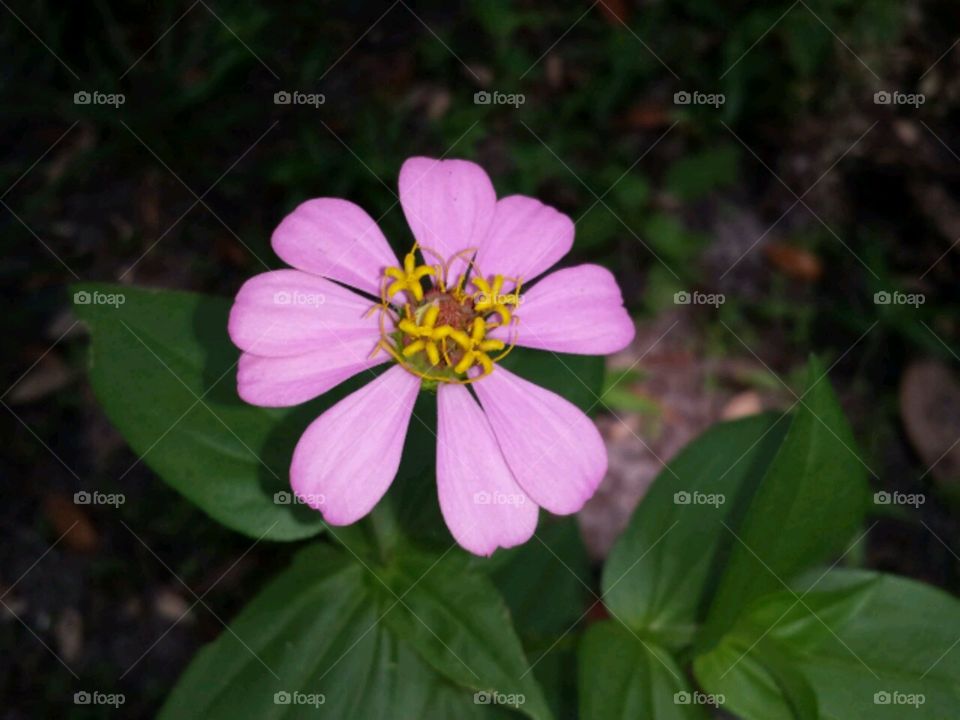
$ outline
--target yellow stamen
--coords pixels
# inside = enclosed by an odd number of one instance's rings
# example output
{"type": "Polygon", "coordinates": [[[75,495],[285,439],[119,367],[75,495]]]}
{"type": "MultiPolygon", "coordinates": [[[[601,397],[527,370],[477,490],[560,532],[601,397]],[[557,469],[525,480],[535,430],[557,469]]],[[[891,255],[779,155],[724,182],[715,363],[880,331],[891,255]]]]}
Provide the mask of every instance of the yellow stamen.
{"type": "Polygon", "coordinates": [[[432,365],[438,365],[440,361],[440,351],[436,342],[445,340],[453,330],[450,326],[435,327],[439,314],[439,306],[432,305],[427,308],[422,317],[419,326],[414,320],[408,319],[401,320],[396,327],[406,335],[416,339],[403,349],[403,356],[409,358],[422,351],[426,353],[427,357],[432,365]]]}
{"type": "Polygon", "coordinates": [[[502,293],[505,277],[497,273],[491,284],[479,276],[473,278],[472,283],[478,290],[474,295],[475,302],[474,308],[477,312],[486,315],[495,313],[500,317],[500,326],[509,324],[511,319],[511,313],[507,306],[519,306],[519,283],[512,293],[506,294],[502,293]]]}
{"type": "Polygon", "coordinates": [[[463,374],[476,364],[480,364],[484,375],[492,373],[493,367],[493,362],[487,353],[491,351],[502,350],[505,346],[503,340],[493,339],[485,339],[486,329],[486,324],[483,318],[476,317],[469,336],[462,331],[450,329],[449,337],[460,346],[464,352],[461,359],[454,368],[454,373],[463,374]]]}
{"type": "Polygon", "coordinates": [[[424,295],[421,283],[424,277],[431,275],[437,277],[437,268],[427,265],[417,266],[415,257],[416,245],[413,250],[404,257],[403,268],[389,267],[384,270],[385,277],[393,278],[394,282],[387,287],[386,292],[388,298],[402,291],[408,291],[417,302],[423,302],[424,295]]]}

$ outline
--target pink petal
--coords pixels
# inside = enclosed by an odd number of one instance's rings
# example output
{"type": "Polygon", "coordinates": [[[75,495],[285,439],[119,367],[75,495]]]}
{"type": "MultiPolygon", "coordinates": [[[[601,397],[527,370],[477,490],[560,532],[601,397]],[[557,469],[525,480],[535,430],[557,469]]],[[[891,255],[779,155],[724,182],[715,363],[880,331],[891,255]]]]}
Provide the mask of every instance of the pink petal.
{"type": "Polygon", "coordinates": [[[553,513],[562,515],[577,512],[593,494],[607,471],[607,456],[605,446],[595,426],[583,412],[566,400],[498,366],[492,374],[473,384],[502,451],[517,482],[536,503],[553,513]]]}
{"type": "Polygon", "coordinates": [[[501,198],[497,203],[489,233],[480,250],[477,260],[478,269],[485,275],[502,274],[509,277],[519,277],[528,282],[548,269],[565,256],[572,246],[574,237],[574,225],[569,217],[533,198],[517,195],[501,198]]]}
{"type": "Polygon", "coordinates": [[[372,359],[372,351],[379,339],[379,335],[359,337],[333,342],[321,349],[290,357],[265,357],[244,353],[240,357],[237,376],[239,396],[248,403],[266,407],[283,407],[296,405],[321,395],[357,373],[374,367],[390,359],[390,355],[380,349],[372,359]]]}
{"type": "MultiPolygon", "coordinates": [[[[404,162],[399,177],[399,195],[405,216],[414,236],[421,246],[434,251],[446,260],[459,251],[469,248],[478,248],[485,238],[494,214],[496,197],[492,183],[484,170],[474,163],[462,160],[438,160],[422,157],[413,157],[404,162]]],[[[433,262],[434,256],[425,253],[428,262],[433,262]]]]}
{"type": "Polygon", "coordinates": [[[285,217],[272,235],[272,245],[278,256],[288,264],[301,270],[338,281],[378,296],[384,268],[399,265],[396,257],[375,221],[360,207],[346,200],[335,198],[319,198],[305,201],[285,217]]]}
{"type": "Polygon", "coordinates": [[[230,313],[228,331],[233,342],[243,351],[262,356],[290,356],[338,345],[343,342],[361,337],[370,339],[369,352],[373,349],[379,335],[379,313],[368,314],[373,302],[331,281],[296,270],[278,270],[254,276],[241,287],[230,313]]]}
{"type": "Polygon", "coordinates": [[[601,266],[587,264],[564,269],[551,273],[538,282],[528,291],[521,291],[521,302],[516,312],[519,324],[514,328],[495,331],[492,336],[507,340],[511,333],[515,333],[517,345],[557,352],[580,354],[603,355],[619,351],[629,345],[635,334],[635,327],[623,304],[621,292],[613,275],[601,266]]]}
{"type": "Polygon", "coordinates": [[[401,367],[395,366],[359,390],[348,396],[326,411],[308,427],[295,448],[290,471],[291,485],[295,494],[312,507],[321,511],[326,521],[334,526],[350,524],[366,515],[383,496],[396,475],[412,411],[420,386],[420,379],[401,367]]]}
{"type": "Polygon", "coordinates": [[[476,555],[489,556],[499,547],[507,548],[524,543],[535,532],[538,516],[538,507],[517,484],[505,461],[484,413],[463,385],[448,384],[439,387],[438,394],[437,484],[440,507],[447,526],[459,544],[476,555]]]}

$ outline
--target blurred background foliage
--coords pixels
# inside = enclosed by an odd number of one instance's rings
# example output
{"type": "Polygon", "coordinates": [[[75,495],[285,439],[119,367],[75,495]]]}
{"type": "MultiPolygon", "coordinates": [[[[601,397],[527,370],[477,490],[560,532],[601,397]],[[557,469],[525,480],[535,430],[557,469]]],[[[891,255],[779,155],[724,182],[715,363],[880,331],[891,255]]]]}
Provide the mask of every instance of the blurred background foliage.
{"type": "MultiPolygon", "coordinates": [[[[794,371],[812,350],[839,364],[833,380],[850,411],[877,485],[907,490],[928,464],[903,437],[897,391],[905,368],[917,356],[957,362],[957,252],[951,248],[960,235],[957,53],[953,51],[960,12],[954,3],[875,0],[580,2],[257,3],[225,1],[61,4],[12,2],[0,11],[4,150],[0,159],[7,332],[15,341],[1,363],[11,384],[34,362],[42,373],[8,396],[11,443],[1,461],[10,499],[1,512],[15,538],[2,552],[13,580],[46,546],[76,516],[55,499],[81,487],[42,443],[93,486],[134,496],[121,515],[179,575],[200,586],[249,547],[177,498],[134,461],[97,411],[81,374],[85,346],[65,309],[65,285],[77,279],[114,281],[232,295],[247,276],[279,264],[269,247],[270,230],[299,201],[321,195],[346,197],[370,211],[399,249],[408,246],[409,236],[394,194],[399,166],[410,155],[469,157],[488,169],[500,194],[535,194],[577,220],[577,242],[569,262],[597,261],[616,271],[632,313],[643,323],[675,311],[674,293],[697,289],[726,295],[722,307],[690,309],[705,358],[758,355],[794,387],[794,371]],[[925,293],[920,308],[875,305],[873,294],[882,290],[925,293]],[[874,104],[875,91],[925,92],[920,108],[874,104]],[[75,91],[124,93],[121,107],[74,104],[75,91]],[[323,93],[320,107],[274,104],[274,92],[323,93]],[[521,106],[475,104],[474,92],[523,93],[521,106]],[[723,93],[723,105],[676,105],[675,92],[723,93]]],[[[83,607],[86,673],[114,683],[112,664],[135,657],[176,617],[183,598],[175,578],[121,526],[93,517],[87,546],[45,560],[23,593],[34,623],[55,629],[65,607],[83,607]]],[[[957,590],[955,558],[913,519],[883,525],[870,561],[957,590]]],[[[126,679],[137,687],[129,712],[149,714],[198,644],[217,635],[219,622],[191,616],[126,679]]],[[[18,685],[36,690],[23,707],[41,710],[63,678],[56,661],[11,622],[1,632],[24,653],[2,659],[4,695],[18,685]]],[[[289,548],[258,547],[210,603],[225,618],[234,613],[249,587],[287,560],[289,548]]],[[[619,386],[607,398],[612,411],[656,416],[656,404],[619,386]]],[[[957,539],[946,498],[924,507],[922,522],[957,539]]],[[[781,384],[761,368],[741,376],[742,387],[778,392],[781,384]]],[[[625,384],[643,380],[642,363],[625,384]]]]}

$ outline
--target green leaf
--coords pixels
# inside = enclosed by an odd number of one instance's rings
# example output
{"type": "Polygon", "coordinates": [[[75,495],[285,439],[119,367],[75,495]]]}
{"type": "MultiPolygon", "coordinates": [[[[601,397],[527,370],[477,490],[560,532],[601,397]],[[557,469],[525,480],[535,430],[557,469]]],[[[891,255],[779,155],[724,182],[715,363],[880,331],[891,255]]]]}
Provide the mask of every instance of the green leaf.
{"type": "Polygon", "coordinates": [[[177,684],[160,713],[161,720],[187,717],[256,719],[298,717],[364,718],[507,717],[506,706],[494,703],[481,691],[497,691],[499,701],[509,699],[512,691],[526,695],[518,710],[533,718],[548,718],[539,689],[527,671],[527,665],[501,602],[482,575],[459,570],[453,557],[438,559],[409,553],[386,568],[366,566],[353,557],[328,546],[316,545],[299,552],[293,563],[263,590],[215,641],[200,651],[177,684]],[[402,588],[398,598],[384,584],[402,588]],[[303,695],[313,696],[314,704],[303,704],[303,695]],[[291,697],[291,704],[276,702],[291,697]]]}
{"type": "Polygon", "coordinates": [[[853,538],[855,531],[862,525],[869,497],[864,468],[849,426],[819,363],[810,361],[808,389],[796,408],[788,433],[750,502],[743,520],[729,531],[736,538],[708,615],[700,647],[707,649],[731,626],[745,606],[758,597],[781,588],[801,571],[838,555],[853,538]]]}
{"type": "Polygon", "coordinates": [[[574,355],[522,348],[516,347],[502,362],[503,366],[522,377],[557,393],[587,412],[598,409],[604,373],[604,359],[600,356],[574,355]]]}
{"type": "Polygon", "coordinates": [[[542,516],[534,538],[519,547],[499,551],[490,558],[473,558],[474,566],[488,573],[506,602],[527,654],[534,662],[534,672],[546,694],[555,717],[576,718],[576,634],[572,631],[584,618],[595,599],[592,592],[591,570],[576,520],[571,517],[558,518],[542,516]],[[549,602],[544,602],[544,588],[549,588],[549,602]]]}
{"type": "Polygon", "coordinates": [[[384,622],[397,636],[414,648],[434,670],[456,684],[479,691],[496,692],[525,699],[518,709],[534,718],[548,718],[551,714],[526,660],[506,606],[485,574],[469,568],[470,560],[459,553],[446,553],[439,558],[404,548],[384,570],[384,587],[380,587],[382,604],[394,608],[384,616],[384,622]]]}
{"type": "MultiPolygon", "coordinates": [[[[79,293],[101,293],[123,298],[122,304],[75,304],[76,311],[91,329],[90,382],[107,415],[138,456],[165,481],[215,519],[233,529],[259,539],[294,540],[319,533],[323,527],[320,515],[302,506],[275,503],[274,493],[289,491],[288,470],[292,450],[303,429],[322,406],[317,404],[293,411],[270,410],[245,404],[236,394],[235,365],[238,355],[226,333],[229,300],[190,293],[152,290],[105,284],[82,284],[72,289],[79,293]]],[[[327,405],[350,389],[346,386],[326,399],[327,405]]]]}
{"type": "Polygon", "coordinates": [[[779,691],[783,696],[794,720],[818,720],[819,712],[816,694],[803,675],[790,665],[789,659],[774,642],[761,638],[754,646],[754,650],[761,659],[764,667],[776,684],[779,691]]]}
{"type": "Polygon", "coordinates": [[[869,720],[938,719],[957,716],[960,705],[960,653],[953,652],[960,635],[960,602],[943,591],[908,579],[865,571],[834,570],[822,577],[817,572],[810,582],[797,582],[792,590],[773,593],[753,603],[715,648],[694,660],[695,675],[708,691],[725,695],[728,708],[747,720],[775,720],[815,716],[796,713],[797,692],[780,680],[785,672],[807,687],[803,693],[816,696],[819,717],[869,720]]]}
{"type": "Polygon", "coordinates": [[[625,626],[613,621],[604,621],[591,626],[582,637],[579,655],[580,714],[582,720],[706,720],[708,714],[703,701],[710,699],[691,691],[682,671],[670,654],[653,643],[634,636],[625,626]]]}
{"type": "Polygon", "coordinates": [[[689,643],[712,595],[719,559],[733,540],[724,523],[733,526],[736,507],[743,504],[740,497],[748,497],[781,444],[787,425],[779,416],[765,415],[714,425],[686,447],[659,474],[608,558],[603,574],[604,600],[611,613],[635,630],[654,635],[665,647],[678,648],[689,643]]]}
{"type": "Polygon", "coordinates": [[[576,522],[572,517],[554,520],[542,519],[533,539],[521,546],[497,553],[492,561],[496,565],[490,572],[493,581],[504,597],[523,638],[537,641],[561,636],[579,619],[588,607],[590,580],[589,564],[576,522]],[[550,601],[545,604],[543,594],[545,588],[549,588],[550,601]]]}

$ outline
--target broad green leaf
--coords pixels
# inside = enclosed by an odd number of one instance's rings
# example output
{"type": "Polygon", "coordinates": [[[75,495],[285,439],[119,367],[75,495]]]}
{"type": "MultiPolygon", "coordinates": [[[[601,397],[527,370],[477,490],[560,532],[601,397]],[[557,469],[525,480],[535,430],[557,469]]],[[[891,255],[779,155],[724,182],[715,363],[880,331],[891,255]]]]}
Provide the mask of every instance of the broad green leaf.
{"type": "Polygon", "coordinates": [[[75,304],[78,315],[89,325],[92,338],[90,354],[90,382],[107,415],[137,455],[165,481],[215,519],[233,529],[257,538],[292,540],[314,535],[322,529],[321,515],[302,506],[275,502],[275,494],[289,492],[288,471],[292,451],[303,429],[320,411],[354,387],[349,382],[319,402],[291,411],[271,410],[247,405],[236,394],[235,364],[239,353],[230,342],[226,330],[229,300],[191,293],[153,290],[102,284],[84,284],[73,287],[76,293],[101,293],[124,298],[122,304],[75,304]]]}
{"type": "Polygon", "coordinates": [[[572,517],[553,521],[543,517],[534,537],[522,546],[497,553],[493,561],[497,566],[491,570],[491,578],[507,602],[521,637],[532,641],[552,639],[565,633],[584,613],[594,598],[589,594],[590,580],[589,564],[576,522],[572,517]],[[544,590],[549,588],[549,602],[544,602],[544,590]]]}
{"type": "MultiPolygon", "coordinates": [[[[818,702],[814,691],[804,676],[791,665],[789,658],[774,642],[761,638],[754,646],[753,651],[757,653],[765,670],[770,674],[791,713],[793,720],[818,720],[819,716],[818,702]]],[[[733,708],[728,705],[728,710],[733,708]]]]}
{"type": "Polygon", "coordinates": [[[487,575],[469,567],[469,560],[456,553],[447,553],[437,557],[405,548],[399,551],[382,573],[383,585],[374,588],[381,596],[382,603],[391,610],[384,617],[384,623],[401,639],[415,649],[434,670],[458,685],[482,692],[496,692],[525,699],[519,709],[533,718],[548,718],[551,714],[527,662],[506,607],[487,575]]]}
{"type": "Polygon", "coordinates": [[[742,521],[729,527],[736,539],[708,615],[700,647],[707,649],[731,626],[745,606],[758,597],[781,588],[799,572],[840,554],[862,524],[869,496],[864,467],[848,424],[819,363],[810,361],[808,389],[795,408],[788,433],[750,502],[742,521]]]}
{"type": "Polygon", "coordinates": [[[527,654],[531,661],[534,673],[546,695],[552,711],[558,720],[578,720],[577,646],[580,637],[579,633],[571,632],[566,635],[535,647],[527,647],[527,654]]]}
{"type": "Polygon", "coordinates": [[[432,560],[424,556],[399,560],[402,570],[365,565],[350,555],[320,544],[307,548],[243,610],[218,639],[200,651],[177,684],[160,713],[161,720],[189,717],[240,719],[315,717],[376,719],[452,717],[480,718],[513,716],[509,709],[481,689],[495,691],[500,702],[510,699],[510,689],[522,686],[528,693],[518,710],[534,718],[546,717],[536,683],[517,679],[528,669],[502,605],[491,587],[439,561],[431,570],[432,560]],[[405,595],[393,596],[377,577],[391,582],[412,576],[405,595]],[[455,653],[478,673],[452,668],[455,653]],[[434,573],[432,585],[456,584],[456,589],[422,589],[434,573]],[[509,688],[490,674],[510,673],[509,688]],[[463,608],[448,608],[452,593],[463,608]]]}
{"type": "Polygon", "coordinates": [[[727,710],[746,720],[818,720],[819,713],[816,695],[801,671],[792,664],[789,657],[779,645],[758,633],[746,646],[740,639],[731,639],[722,643],[707,655],[696,660],[697,678],[710,693],[723,695],[727,710]]]}
{"type": "Polygon", "coordinates": [[[691,689],[677,662],[662,648],[650,641],[637,638],[624,626],[614,621],[604,621],[591,626],[582,637],[579,657],[580,717],[585,720],[706,720],[712,708],[707,701],[717,701],[691,689]]]}
{"type": "Polygon", "coordinates": [[[687,446],[660,472],[607,560],[603,574],[604,601],[613,615],[634,629],[655,636],[666,647],[677,648],[689,643],[712,595],[721,557],[734,539],[723,525],[736,526],[736,510],[750,495],[781,443],[788,423],[779,416],[763,415],[715,425],[687,446]]]}
{"type": "Polygon", "coordinates": [[[960,712],[960,653],[955,652],[960,635],[960,601],[942,591],[911,580],[865,571],[833,570],[821,579],[818,572],[810,582],[798,582],[792,591],[775,592],[753,603],[712,651],[695,659],[694,666],[698,681],[711,692],[725,694],[728,708],[748,720],[784,720],[806,716],[795,713],[797,693],[781,679],[785,673],[801,678],[807,693],[816,697],[820,718],[852,720],[937,719],[957,717],[960,712]]]}
{"type": "Polygon", "coordinates": [[[594,601],[589,563],[576,520],[571,517],[557,518],[542,516],[534,538],[519,547],[499,551],[491,558],[474,559],[477,567],[487,571],[506,602],[528,657],[533,661],[534,673],[545,691],[552,710],[557,717],[572,718],[576,716],[576,633],[572,631],[584,618],[594,601]],[[549,593],[549,602],[544,601],[545,588],[549,593]]]}

